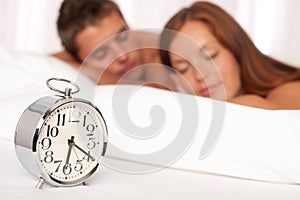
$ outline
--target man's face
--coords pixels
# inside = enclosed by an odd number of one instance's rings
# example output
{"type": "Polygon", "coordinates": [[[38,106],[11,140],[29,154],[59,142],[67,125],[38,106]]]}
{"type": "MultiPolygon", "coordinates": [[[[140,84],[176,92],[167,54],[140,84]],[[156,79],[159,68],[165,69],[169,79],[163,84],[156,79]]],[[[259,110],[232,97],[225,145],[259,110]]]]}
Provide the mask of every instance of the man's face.
{"type": "MultiPolygon", "coordinates": [[[[127,52],[130,48],[130,46],[134,46],[134,41],[126,31],[128,28],[123,18],[116,13],[112,13],[104,18],[99,20],[99,22],[94,25],[88,26],[76,36],[75,41],[78,47],[78,56],[85,64],[85,72],[94,80],[104,84],[115,84],[126,73],[135,67],[142,64],[141,59],[140,51],[138,50],[127,52]],[[101,80],[99,79],[101,75],[101,80]]],[[[138,73],[131,73],[131,79],[137,79],[142,74],[138,73]]]]}

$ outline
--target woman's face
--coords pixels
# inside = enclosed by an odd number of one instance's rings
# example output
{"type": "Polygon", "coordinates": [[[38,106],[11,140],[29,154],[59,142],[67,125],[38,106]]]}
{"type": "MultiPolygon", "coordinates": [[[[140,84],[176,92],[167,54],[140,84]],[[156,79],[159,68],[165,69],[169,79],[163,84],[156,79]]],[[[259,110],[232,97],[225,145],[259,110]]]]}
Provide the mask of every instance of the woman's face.
{"type": "Polygon", "coordinates": [[[197,51],[205,52],[206,58],[201,58],[207,60],[206,63],[211,63],[211,60],[215,65],[209,65],[209,67],[215,66],[218,73],[214,73],[213,76],[218,76],[219,73],[221,78],[215,77],[220,81],[208,81],[212,73],[203,72],[200,70],[204,68],[195,68],[180,56],[170,53],[170,58],[172,66],[185,77],[193,89],[195,94],[200,96],[209,97],[215,98],[219,94],[214,94],[225,90],[225,100],[231,99],[239,94],[241,90],[241,83],[240,72],[238,64],[235,58],[232,53],[218,42],[217,38],[213,35],[208,27],[205,23],[198,21],[187,21],[179,31],[180,32],[197,43],[197,51]]]}

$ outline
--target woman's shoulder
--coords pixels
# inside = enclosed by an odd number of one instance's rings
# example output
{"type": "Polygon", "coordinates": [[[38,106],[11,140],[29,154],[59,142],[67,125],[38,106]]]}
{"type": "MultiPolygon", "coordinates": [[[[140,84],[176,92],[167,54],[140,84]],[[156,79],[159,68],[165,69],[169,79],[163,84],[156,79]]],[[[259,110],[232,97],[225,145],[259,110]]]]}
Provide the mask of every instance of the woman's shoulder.
{"type": "Polygon", "coordinates": [[[271,92],[267,95],[270,96],[271,96],[275,94],[290,94],[299,93],[300,87],[300,80],[296,80],[298,81],[293,81],[285,83],[274,89],[270,91],[271,92]]]}
{"type": "Polygon", "coordinates": [[[276,103],[277,104],[289,107],[300,109],[300,80],[296,81],[293,81],[283,84],[276,88],[270,91],[266,98],[268,100],[276,103]]]}
{"type": "Polygon", "coordinates": [[[268,95],[265,98],[258,95],[252,94],[248,94],[239,96],[229,100],[229,102],[235,103],[248,106],[254,107],[274,110],[277,109],[300,109],[300,81],[293,81],[284,84],[270,91],[268,95]]]}
{"type": "Polygon", "coordinates": [[[272,110],[279,109],[275,102],[274,104],[273,102],[266,99],[258,95],[252,94],[247,94],[243,95],[240,96],[236,97],[235,97],[227,101],[229,102],[238,104],[251,107],[259,108],[272,110]]]}

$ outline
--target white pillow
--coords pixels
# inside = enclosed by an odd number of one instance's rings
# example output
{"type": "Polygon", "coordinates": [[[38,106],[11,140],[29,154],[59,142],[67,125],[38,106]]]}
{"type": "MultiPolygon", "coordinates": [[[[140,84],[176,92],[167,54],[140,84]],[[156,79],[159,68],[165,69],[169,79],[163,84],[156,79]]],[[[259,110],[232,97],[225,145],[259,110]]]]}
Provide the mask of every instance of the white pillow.
{"type": "Polygon", "coordinates": [[[60,76],[58,77],[74,80],[78,74],[76,70],[69,65],[53,57],[33,53],[17,51],[8,50],[0,47],[0,75],[1,85],[0,90],[1,94],[0,97],[12,95],[16,93],[40,90],[46,88],[45,81],[49,78],[55,76],[60,76]]]}
{"type": "Polygon", "coordinates": [[[274,111],[254,108],[223,102],[205,98],[182,94],[146,87],[120,85],[116,86],[98,87],[95,97],[95,103],[102,111],[107,122],[109,134],[109,143],[105,165],[115,169],[134,173],[143,173],[167,167],[196,172],[213,174],[261,181],[281,183],[300,183],[300,128],[299,124],[300,118],[300,110],[282,110],[274,111]],[[214,140],[214,133],[220,136],[215,146],[205,158],[201,157],[201,151],[208,138],[214,140]],[[182,114],[183,110],[190,110],[189,105],[193,107],[187,117],[182,114]],[[195,119],[198,125],[196,130],[191,129],[195,119]],[[183,132],[183,137],[176,143],[175,138],[183,132]],[[150,130],[148,126],[152,126],[152,133],[144,134],[150,130]],[[183,118],[188,120],[188,124],[183,124],[183,118]],[[191,138],[191,131],[195,131],[195,135],[191,138]],[[165,151],[169,146],[171,151],[165,151]],[[155,127],[158,123],[162,127],[155,127]],[[188,137],[189,143],[185,143],[188,137]],[[196,106],[192,104],[196,102],[196,106]],[[182,128],[182,132],[178,132],[182,128]],[[184,144],[186,148],[182,148],[184,144]]]}

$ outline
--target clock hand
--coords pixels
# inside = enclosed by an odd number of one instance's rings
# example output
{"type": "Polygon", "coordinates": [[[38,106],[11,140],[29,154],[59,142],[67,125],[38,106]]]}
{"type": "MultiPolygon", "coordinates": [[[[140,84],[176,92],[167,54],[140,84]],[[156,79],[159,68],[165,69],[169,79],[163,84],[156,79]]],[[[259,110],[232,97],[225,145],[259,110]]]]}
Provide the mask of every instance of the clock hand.
{"type": "Polygon", "coordinates": [[[92,161],[95,161],[95,158],[93,157],[88,153],[81,148],[77,145],[74,143],[73,142],[74,147],[75,147],[80,150],[80,151],[86,155],[90,158],[91,158],[92,161]]]}
{"type": "MultiPolygon", "coordinates": [[[[89,157],[92,161],[95,161],[95,158],[93,157],[88,153],[80,147],[79,146],[74,143],[76,142],[73,142],[73,145],[83,153],[89,157]]],[[[78,128],[76,127],[74,128],[78,136],[77,139],[78,137],[81,144],[84,143],[80,135],[82,135],[78,132],[78,128]]]]}
{"type": "Polygon", "coordinates": [[[67,165],[69,163],[71,151],[74,144],[74,136],[72,136],[71,139],[68,139],[68,144],[69,146],[67,156],[65,165],[67,165]]]}

